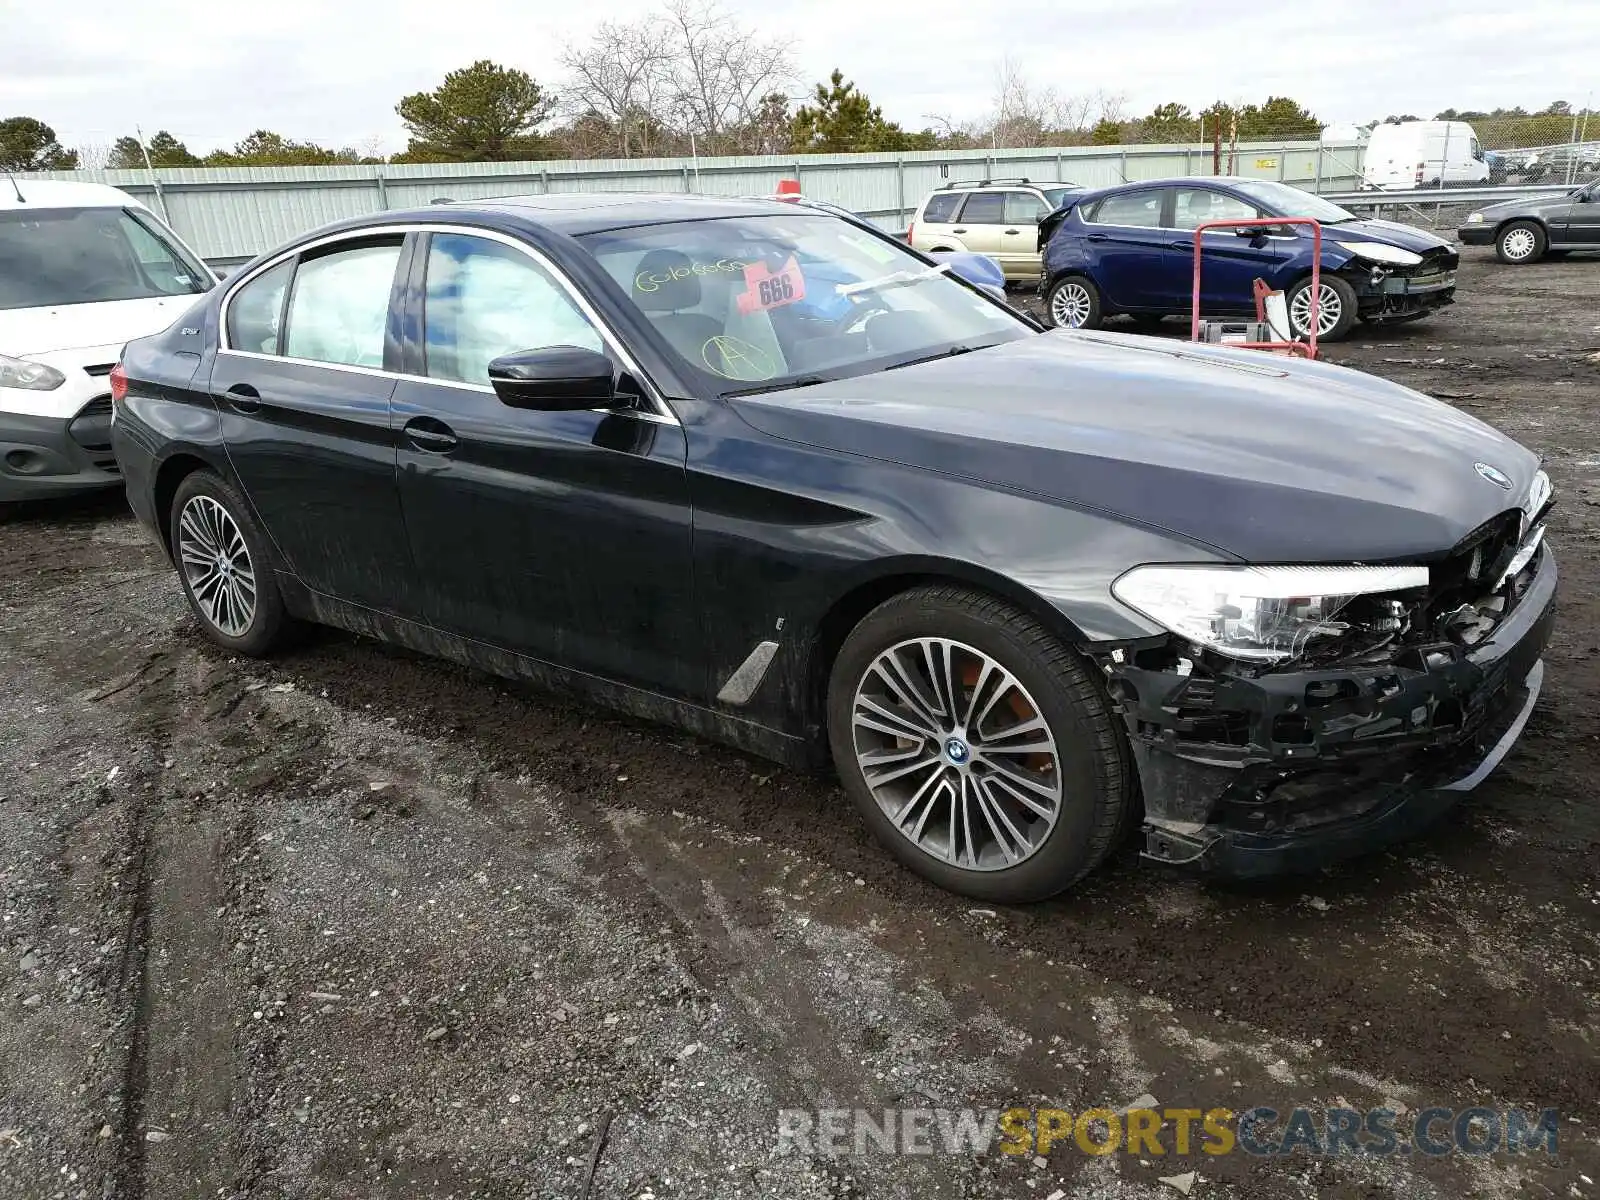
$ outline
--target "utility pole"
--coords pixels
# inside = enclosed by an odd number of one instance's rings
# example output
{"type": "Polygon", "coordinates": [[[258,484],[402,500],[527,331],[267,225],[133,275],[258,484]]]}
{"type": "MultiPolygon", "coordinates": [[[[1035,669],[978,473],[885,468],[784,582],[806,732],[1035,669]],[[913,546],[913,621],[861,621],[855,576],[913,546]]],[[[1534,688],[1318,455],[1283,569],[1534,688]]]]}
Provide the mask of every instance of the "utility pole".
{"type": "Polygon", "coordinates": [[[161,185],[157,177],[145,143],[141,128],[136,125],[136,135],[143,159],[150,174],[158,206],[164,223],[170,228],[172,224],[161,185]]]}

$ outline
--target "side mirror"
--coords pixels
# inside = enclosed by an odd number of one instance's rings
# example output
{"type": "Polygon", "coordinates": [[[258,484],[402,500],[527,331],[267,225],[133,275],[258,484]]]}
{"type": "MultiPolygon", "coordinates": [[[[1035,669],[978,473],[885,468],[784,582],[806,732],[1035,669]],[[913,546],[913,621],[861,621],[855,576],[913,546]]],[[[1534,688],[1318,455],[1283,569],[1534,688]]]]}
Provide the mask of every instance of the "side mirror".
{"type": "Polygon", "coordinates": [[[616,367],[606,355],[592,350],[571,346],[556,346],[542,349],[516,352],[493,359],[488,366],[489,379],[501,401],[509,407],[549,411],[570,411],[609,406],[617,401],[616,367]]]}

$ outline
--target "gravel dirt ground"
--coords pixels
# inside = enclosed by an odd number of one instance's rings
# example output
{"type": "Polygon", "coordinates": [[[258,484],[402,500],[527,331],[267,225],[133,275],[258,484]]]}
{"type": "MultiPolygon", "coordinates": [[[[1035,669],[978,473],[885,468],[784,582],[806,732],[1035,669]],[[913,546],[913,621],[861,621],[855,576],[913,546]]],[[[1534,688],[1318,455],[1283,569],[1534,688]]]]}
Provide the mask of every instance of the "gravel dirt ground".
{"type": "Polygon", "coordinates": [[[627,722],[343,634],[318,633],[269,663],[231,659],[202,641],[171,573],[114,495],[0,516],[0,1197],[520,1197],[1170,1197],[1189,1170],[1197,1198],[1589,1196],[1599,1194],[1600,822],[1593,790],[1600,773],[1600,262],[1568,260],[1509,270],[1469,250],[1457,308],[1421,326],[1364,329],[1329,357],[1445,397],[1544,453],[1559,493],[1551,536],[1563,570],[1562,609],[1543,698],[1517,751],[1447,824],[1419,843],[1318,875],[1249,888],[1217,886],[1143,864],[1130,846],[1072,895],[1030,908],[986,910],[921,884],[872,846],[835,787],[660,728],[627,722]],[[1558,1107],[1560,1154],[1340,1157],[1088,1156],[1063,1146],[1042,1161],[1001,1155],[828,1157],[776,1152],[779,1108],[1127,1105],[1142,1095],[1168,1107],[1558,1107]]]}

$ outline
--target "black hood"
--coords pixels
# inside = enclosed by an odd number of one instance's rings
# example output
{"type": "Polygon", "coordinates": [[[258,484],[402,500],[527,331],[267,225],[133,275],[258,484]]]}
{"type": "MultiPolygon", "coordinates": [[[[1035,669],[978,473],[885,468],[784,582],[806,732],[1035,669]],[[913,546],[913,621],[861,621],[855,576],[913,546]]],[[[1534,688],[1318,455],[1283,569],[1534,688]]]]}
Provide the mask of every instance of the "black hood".
{"type": "Polygon", "coordinates": [[[1371,562],[1441,555],[1490,518],[1518,506],[1539,466],[1533,453],[1469,415],[1396,384],[1339,367],[1133,336],[1059,331],[936,362],[732,402],[747,421],[771,435],[1041,495],[1180,535],[1252,562],[1371,562]],[[1510,480],[1511,488],[1499,487],[1474,466],[1479,462],[1510,480]]]}

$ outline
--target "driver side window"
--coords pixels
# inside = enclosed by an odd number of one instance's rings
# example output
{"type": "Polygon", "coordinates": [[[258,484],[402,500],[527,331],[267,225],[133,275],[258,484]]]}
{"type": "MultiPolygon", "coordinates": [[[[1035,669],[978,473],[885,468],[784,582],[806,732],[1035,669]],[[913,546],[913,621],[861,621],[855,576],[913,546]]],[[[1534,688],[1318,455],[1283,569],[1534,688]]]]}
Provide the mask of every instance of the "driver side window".
{"type": "Polygon", "coordinates": [[[526,254],[494,240],[457,234],[433,234],[428,251],[424,321],[427,375],[435,379],[487,385],[489,362],[511,352],[570,345],[603,353],[604,340],[556,279],[526,254]]]}

